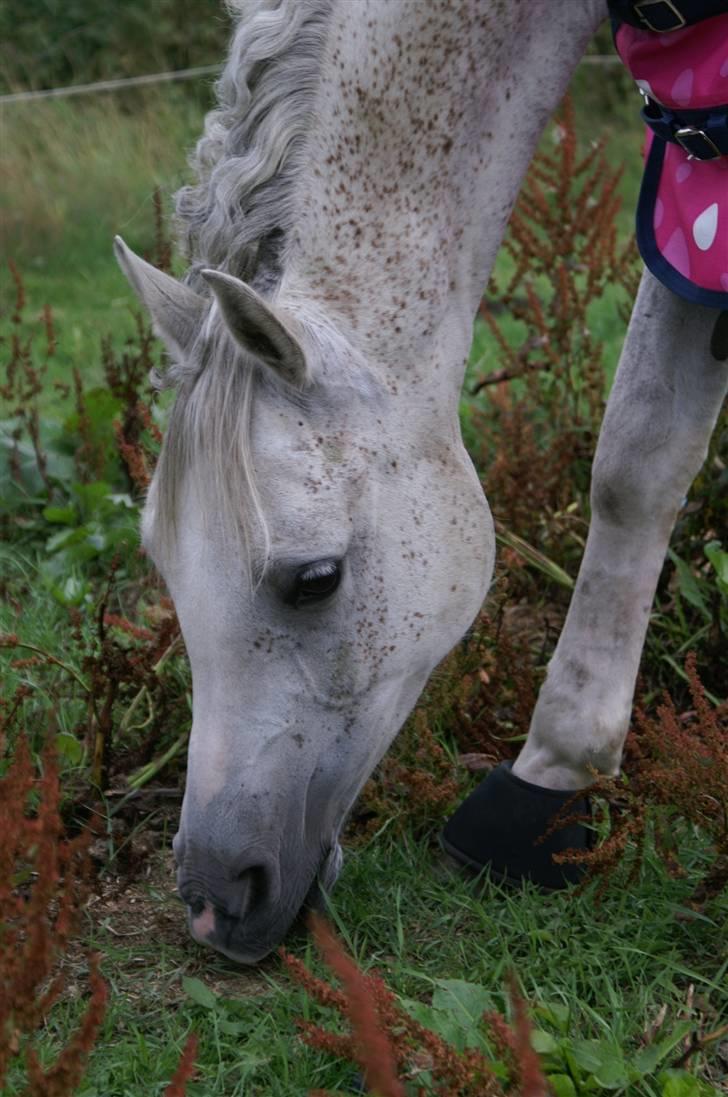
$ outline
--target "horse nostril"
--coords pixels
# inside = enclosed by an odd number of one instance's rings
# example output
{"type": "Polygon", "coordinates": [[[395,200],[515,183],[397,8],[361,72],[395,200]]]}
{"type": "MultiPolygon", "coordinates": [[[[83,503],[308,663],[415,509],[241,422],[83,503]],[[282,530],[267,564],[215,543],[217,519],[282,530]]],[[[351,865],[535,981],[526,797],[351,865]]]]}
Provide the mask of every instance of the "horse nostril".
{"type": "Polygon", "coordinates": [[[267,900],[270,891],[267,868],[261,865],[252,865],[238,873],[237,880],[242,889],[241,902],[241,916],[248,914],[267,900]]]}
{"type": "Polygon", "coordinates": [[[206,905],[205,901],[202,897],[194,896],[186,903],[193,918],[196,918],[202,914],[206,905]]]}

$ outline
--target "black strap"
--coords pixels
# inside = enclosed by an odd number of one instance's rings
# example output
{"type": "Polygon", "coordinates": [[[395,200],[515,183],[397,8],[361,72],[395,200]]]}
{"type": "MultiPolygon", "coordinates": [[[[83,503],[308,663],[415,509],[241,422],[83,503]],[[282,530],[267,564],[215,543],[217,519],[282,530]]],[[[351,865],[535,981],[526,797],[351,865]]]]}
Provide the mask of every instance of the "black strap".
{"type": "Polygon", "coordinates": [[[674,31],[720,14],[728,14],[728,0],[608,0],[609,11],[612,17],[641,29],[662,33],[674,31]]]}
{"type": "Polygon", "coordinates": [[[660,139],[683,146],[690,157],[699,160],[709,160],[728,155],[728,105],[701,111],[676,111],[662,105],[646,96],[646,104],[641,113],[643,119],[660,139]]]}

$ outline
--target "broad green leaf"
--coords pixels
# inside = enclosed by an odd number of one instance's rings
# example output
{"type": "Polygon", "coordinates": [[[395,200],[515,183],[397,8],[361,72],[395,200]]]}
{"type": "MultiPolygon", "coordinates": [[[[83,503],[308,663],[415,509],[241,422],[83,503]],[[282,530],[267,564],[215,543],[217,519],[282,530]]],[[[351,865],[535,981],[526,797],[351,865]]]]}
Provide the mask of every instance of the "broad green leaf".
{"type": "MultiPolygon", "coordinates": [[[[430,1006],[415,1000],[402,999],[401,1003],[410,1015],[420,1024],[429,1029],[460,1051],[464,1050],[466,1046],[472,1046],[473,1041],[468,1039],[473,1030],[468,1026],[464,1026],[447,1011],[434,1009],[430,1006]]],[[[482,1039],[476,1038],[475,1042],[482,1045],[482,1039]]]]}
{"type": "Polygon", "coordinates": [[[677,1070],[664,1072],[659,1076],[659,1081],[662,1087],[660,1092],[662,1097],[720,1097],[719,1091],[701,1081],[685,1071],[677,1070]]]}
{"type": "Polygon", "coordinates": [[[684,600],[700,611],[707,621],[711,619],[711,614],[696,578],[688,564],[683,560],[672,550],[668,550],[668,554],[676,569],[679,591],[684,600]]]}
{"type": "Polygon", "coordinates": [[[407,998],[401,998],[400,1003],[405,1010],[419,1023],[428,1028],[434,1029],[441,1015],[429,1005],[419,1001],[407,998]]]}
{"type": "Polygon", "coordinates": [[[82,745],[75,736],[66,732],[62,732],[55,736],[55,746],[59,754],[73,764],[78,764],[83,758],[84,750],[82,745]]]}
{"type": "Polygon", "coordinates": [[[182,985],[185,992],[195,1003],[206,1009],[214,1009],[217,1004],[217,997],[199,978],[183,976],[182,981],[182,985]]]}
{"type": "Polygon", "coordinates": [[[548,1080],[554,1097],[577,1097],[577,1091],[573,1081],[568,1075],[562,1074],[548,1075],[548,1080]]]}
{"type": "MultiPolygon", "coordinates": [[[[39,472],[34,446],[29,440],[22,438],[16,440],[13,436],[14,431],[20,424],[17,418],[0,422],[0,493],[3,497],[18,490],[18,486],[15,482],[15,471],[18,470],[24,490],[34,495],[43,497],[47,495],[46,485],[39,472]]],[[[74,463],[72,457],[59,454],[53,443],[53,432],[58,432],[58,424],[42,419],[40,423],[40,447],[46,458],[46,473],[49,479],[66,485],[71,482],[75,473],[74,463]]]]}
{"type": "Polygon", "coordinates": [[[585,1072],[591,1075],[599,1087],[606,1089],[619,1089],[630,1083],[622,1049],[606,1040],[576,1040],[572,1046],[574,1057],[585,1072]]]}
{"type": "Polygon", "coordinates": [[[450,1012],[457,1021],[467,1027],[480,1025],[483,1013],[488,1009],[493,1008],[493,999],[490,991],[480,985],[461,980],[436,980],[436,988],[433,995],[432,1004],[433,1009],[450,1012]]]}
{"type": "Polygon", "coordinates": [[[570,1074],[576,1081],[579,1085],[579,1090],[581,1090],[581,1084],[583,1079],[584,1073],[579,1063],[573,1053],[571,1046],[565,1041],[562,1049],[562,1053],[567,1067],[570,1074]]]}
{"type": "Polygon", "coordinates": [[[534,1029],[531,1033],[531,1044],[534,1050],[541,1055],[554,1054],[559,1052],[560,1046],[557,1040],[549,1033],[541,1029],[534,1029]]]}

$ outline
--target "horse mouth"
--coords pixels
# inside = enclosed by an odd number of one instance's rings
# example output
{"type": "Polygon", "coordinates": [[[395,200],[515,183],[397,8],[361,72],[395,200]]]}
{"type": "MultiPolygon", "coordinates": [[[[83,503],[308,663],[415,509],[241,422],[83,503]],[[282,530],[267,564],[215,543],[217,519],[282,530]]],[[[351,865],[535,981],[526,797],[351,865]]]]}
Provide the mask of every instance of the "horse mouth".
{"type": "Polygon", "coordinates": [[[199,901],[187,904],[187,920],[190,933],[199,944],[211,948],[237,963],[246,966],[258,965],[279,945],[291,931],[304,930],[309,912],[325,910],[327,893],[331,890],[339,874],[343,860],[343,855],[339,844],[335,842],[324,856],[302,900],[281,906],[279,901],[277,908],[259,909],[252,917],[234,918],[218,907],[199,901]]]}

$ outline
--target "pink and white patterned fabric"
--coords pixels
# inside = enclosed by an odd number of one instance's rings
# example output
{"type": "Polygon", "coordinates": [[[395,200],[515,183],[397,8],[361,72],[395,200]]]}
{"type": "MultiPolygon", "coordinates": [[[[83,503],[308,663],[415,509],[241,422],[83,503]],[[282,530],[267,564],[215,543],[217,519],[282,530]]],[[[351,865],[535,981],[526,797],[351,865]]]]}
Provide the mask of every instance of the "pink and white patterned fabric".
{"type": "MultiPolygon", "coordinates": [[[[682,146],[660,138],[648,130],[645,153],[646,165],[637,213],[637,236],[643,259],[654,275],[675,292],[693,302],[728,309],[728,154],[707,160],[692,158],[682,146]]],[[[644,94],[655,103],[678,113],[678,124],[701,126],[701,112],[728,111],[728,12],[669,33],[657,33],[622,23],[614,34],[617,50],[644,94]]]]}

